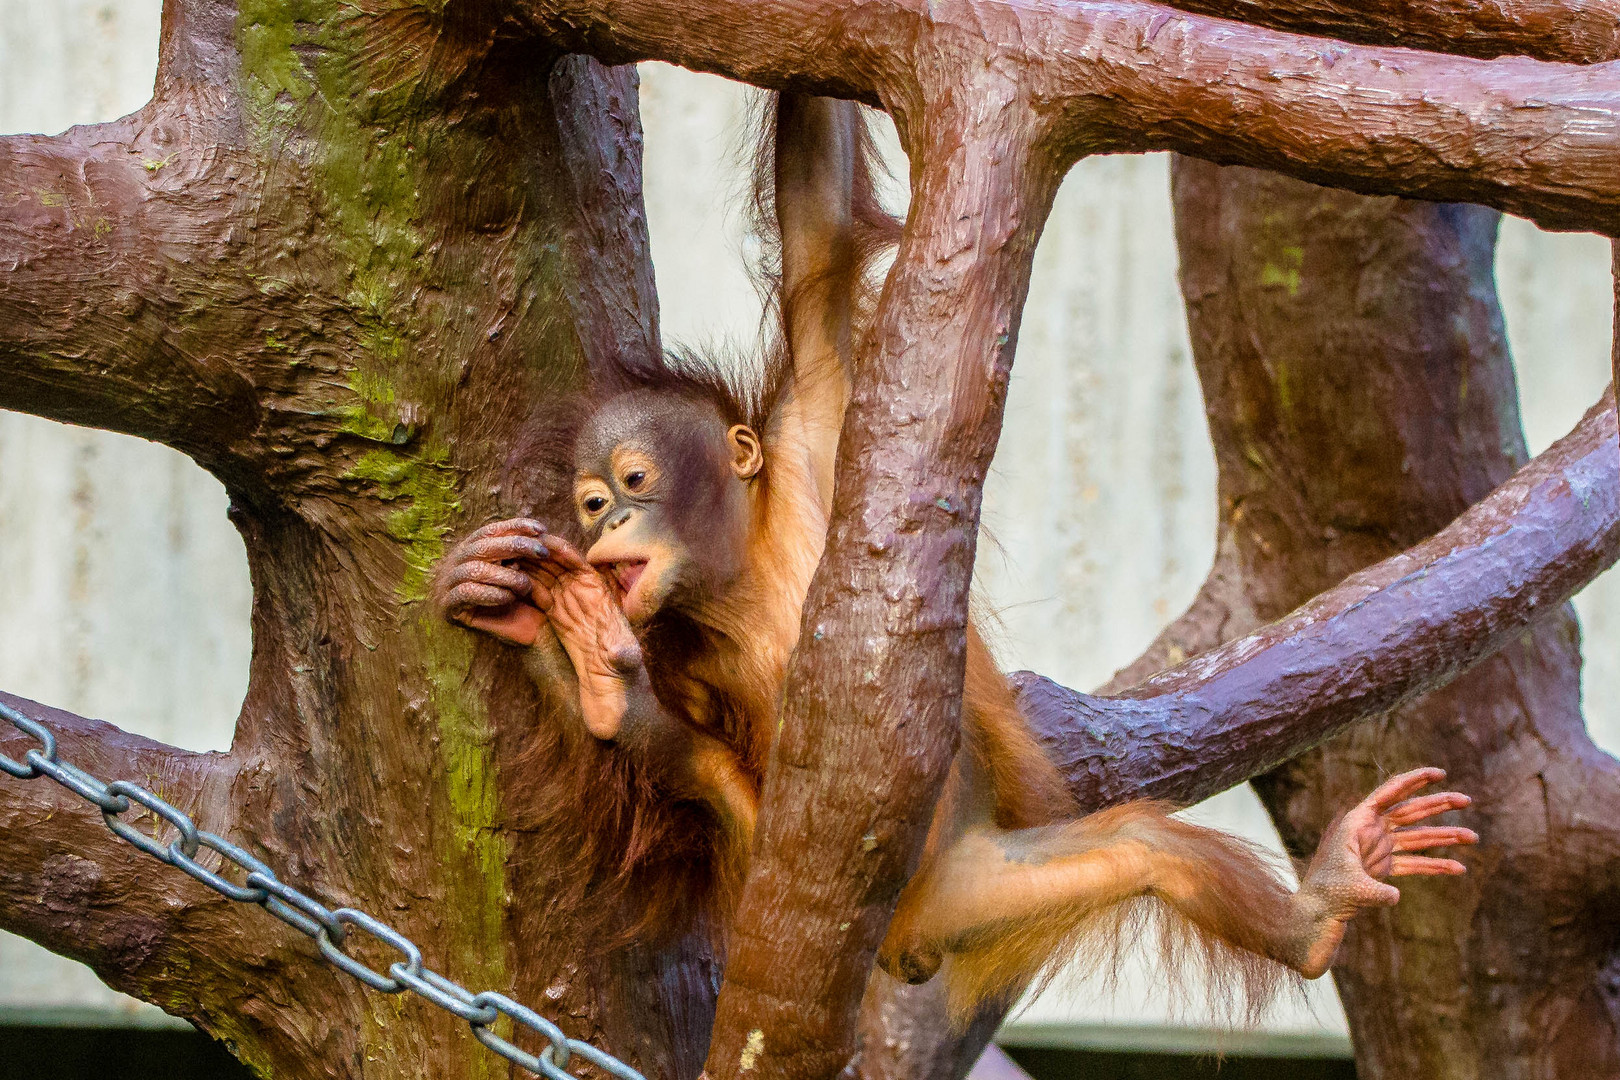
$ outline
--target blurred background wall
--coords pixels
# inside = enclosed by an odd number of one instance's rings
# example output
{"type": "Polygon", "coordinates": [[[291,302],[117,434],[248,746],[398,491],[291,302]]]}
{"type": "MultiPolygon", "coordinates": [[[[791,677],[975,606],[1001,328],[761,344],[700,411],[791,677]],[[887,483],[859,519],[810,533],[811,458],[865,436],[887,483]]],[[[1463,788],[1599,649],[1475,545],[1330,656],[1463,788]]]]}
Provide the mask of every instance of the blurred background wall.
{"type": "MultiPolygon", "coordinates": [[[[1214,554],[1214,468],[1176,287],[1165,156],[1096,159],[1078,166],[1063,188],[1039,250],[999,453],[989,485],[979,575],[984,607],[999,614],[1003,663],[1038,670],[1074,687],[1094,687],[1131,659],[1191,600],[1214,554]]],[[[0,412],[0,687],[193,749],[226,749],[246,679],[250,593],[241,543],[227,522],[221,486],[178,453],[137,440],[0,412]]],[[[720,80],[649,64],[643,70],[647,199],[666,341],[749,344],[758,330],[759,306],[743,268],[751,251],[741,215],[748,93],[720,80]]],[[[155,64],[160,0],[0,0],[0,132],[46,132],[117,117],[147,100],[155,64]]],[[[1570,428],[1607,382],[1611,313],[1608,245],[1594,236],[1553,236],[1511,219],[1504,223],[1497,273],[1519,370],[1529,445],[1537,452],[1570,428]]],[[[1114,989],[1063,979],[1010,1024],[1003,1038],[1028,1044],[1210,1049],[1218,1040],[1196,1004],[1177,1009],[1154,989],[1151,969],[1132,965],[1114,989]]],[[[163,1015],[104,988],[87,969],[0,934],[0,1023],[164,1024],[163,1015]]],[[[1620,577],[1610,573],[1576,601],[1586,633],[1588,719],[1603,746],[1620,748],[1620,577]]],[[[1307,1001],[1283,1003],[1257,1032],[1227,1035],[1226,1051],[1345,1053],[1343,1018],[1327,981],[1313,984],[1307,1001]]],[[[1269,823],[1245,787],[1194,809],[1194,816],[1276,845],[1269,823]]]]}

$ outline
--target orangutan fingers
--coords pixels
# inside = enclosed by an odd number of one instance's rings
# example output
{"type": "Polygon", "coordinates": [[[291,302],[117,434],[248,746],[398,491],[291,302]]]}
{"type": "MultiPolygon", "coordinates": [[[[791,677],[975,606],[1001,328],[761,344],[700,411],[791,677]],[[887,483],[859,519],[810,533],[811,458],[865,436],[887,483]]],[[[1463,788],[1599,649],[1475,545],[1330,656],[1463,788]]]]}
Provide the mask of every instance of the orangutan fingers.
{"type": "Polygon", "coordinates": [[[1414,855],[1401,854],[1393,857],[1389,876],[1452,876],[1466,874],[1466,866],[1457,860],[1414,855]]]}
{"type": "Polygon", "coordinates": [[[453,618],[464,622],[466,616],[480,609],[505,607],[517,602],[519,598],[506,588],[474,581],[460,583],[450,591],[447,598],[447,609],[453,618]]]}
{"type": "Polygon", "coordinates": [[[565,570],[570,571],[595,574],[595,570],[573,546],[563,538],[549,534],[545,539],[545,546],[550,556],[565,570]]]}
{"type": "Polygon", "coordinates": [[[1479,836],[1470,829],[1458,827],[1418,827],[1397,830],[1393,835],[1395,851],[1402,852],[1417,851],[1432,848],[1476,844],[1479,836]]]}
{"type": "Polygon", "coordinates": [[[502,535],[475,540],[469,539],[458,548],[458,558],[465,560],[479,560],[498,563],[520,560],[530,562],[542,561],[548,557],[548,548],[542,539],[526,535],[502,535]]]}
{"type": "Polygon", "coordinates": [[[1372,792],[1362,803],[1379,813],[1384,813],[1423,788],[1444,779],[1446,775],[1444,770],[1434,767],[1425,767],[1399,774],[1388,779],[1372,792]]]}
{"type": "Polygon", "coordinates": [[[1443,792],[1413,799],[1395,806],[1384,815],[1388,822],[1397,826],[1408,825],[1448,811],[1463,809],[1472,804],[1472,798],[1459,792],[1443,792]]]}
{"type": "Polygon", "coordinates": [[[453,588],[465,583],[476,583],[504,589],[518,597],[527,595],[530,590],[530,577],[518,569],[494,562],[468,561],[454,567],[446,577],[445,583],[453,588]]]}
{"type": "Polygon", "coordinates": [[[537,520],[526,518],[514,518],[486,524],[467,536],[467,541],[471,542],[499,536],[517,536],[544,537],[548,532],[546,526],[537,520]]]}

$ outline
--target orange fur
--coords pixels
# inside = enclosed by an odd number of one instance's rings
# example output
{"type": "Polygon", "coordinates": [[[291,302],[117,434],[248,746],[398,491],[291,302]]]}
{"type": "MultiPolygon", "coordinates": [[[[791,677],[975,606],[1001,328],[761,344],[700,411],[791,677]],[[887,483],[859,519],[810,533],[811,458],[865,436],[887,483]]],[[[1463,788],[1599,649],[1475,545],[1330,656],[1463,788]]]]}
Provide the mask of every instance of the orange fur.
{"type": "MultiPolygon", "coordinates": [[[[787,97],[761,165],[772,195],[760,202],[780,229],[779,267],[769,279],[783,329],[757,400],[721,387],[730,411],[759,423],[764,466],[748,483],[749,536],[742,573],[725,588],[648,627],[643,642],[656,699],[674,718],[717,739],[682,775],[710,792],[708,818],[678,787],[659,786],[659,769],[563,736],[567,758],[581,762],[572,813],[588,815],[596,875],[643,899],[635,933],[650,937],[682,931],[713,911],[722,923],[746,866],[752,815],[745,812],[717,830],[717,808],[755,797],[770,754],[787,664],[798,638],[803,604],[824,544],[831,508],[832,464],[848,392],[848,369],[874,298],[871,263],[898,231],[873,197],[871,143],[856,105],[787,97]]],[[[1240,994],[1256,1009],[1276,986],[1292,928],[1288,891],[1258,854],[1240,840],[1178,821],[1162,805],[1143,801],[1078,819],[1061,777],[1017,708],[1016,699],[976,628],[968,626],[962,737],[917,873],[903,893],[879,960],[897,976],[923,980],[943,967],[955,1015],[1051,974],[1072,954],[1104,962],[1149,919],[1161,922],[1170,968],[1188,959],[1210,973],[1213,990],[1240,994]]],[[[667,371],[649,377],[676,381],[685,376],[667,371]]]]}
{"type": "Polygon", "coordinates": [[[1142,800],[1073,820],[1022,830],[998,830],[982,824],[965,830],[949,848],[926,860],[903,894],[884,949],[884,962],[904,976],[920,955],[928,966],[942,961],[952,1015],[965,1022],[980,1001],[1003,999],[1034,982],[1040,986],[1071,960],[1108,975],[1116,972],[1124,947],[1155,929],[1159,932],[1163,972],[1173,990],[1193,968],[1204,974],[1213,1004],[1226,1015],[1254,1019],[1290,974],[1274,951],[1294,932],[1289,892],[1260,853],[1241,839],[1174,819],[1163,804],[1142,800]]]}
{"type": "MultiPolygon", "coordinates": [[[[1240,990],[1253,1008],[1268,997],[1283,969],[1266,958],[1288,926],[1288,891],[1244,842],[1175,820],[1157,803],[1138,803],[1077,820],[1064,783],[1017,708],[1016,699],[976,628],[968,626],[962,745],[943,792],[919,872],[905,891],[880,958],[893,972],[926,978],[943,962],[954,1012],[965,1017],[976,1003],[1052,974],[1068,956],[1108,954],[1150,915],[1163,924],[1168,959],[1191,958],[1211,974],[1214,991],[1240,990]],[[1024,850],[1025,861],[1009,867],[997,844],[1024,850]]],[[[822,551],[830,511],[832,459],[848,393],[846,371],[871,301],[870,264],[894,230],[872,198],[871,146],[854,105],[787,98],[761,174],[768,175],[781,237],[779,277],[774,280],[783,329],[778,362],[783,380],[764,434],[764,466],[752,490],[747,566],[736,585],[703,606],[677,642],[651,642],[648,652],[666,694],[693,724],[717,732],[736,750],[748,783],[757,785],[767,761],[788,660],[798,638],[803,602],[822,551]],[[823,151],[849,172],[841,177],[806,157],[823,151]]]]}

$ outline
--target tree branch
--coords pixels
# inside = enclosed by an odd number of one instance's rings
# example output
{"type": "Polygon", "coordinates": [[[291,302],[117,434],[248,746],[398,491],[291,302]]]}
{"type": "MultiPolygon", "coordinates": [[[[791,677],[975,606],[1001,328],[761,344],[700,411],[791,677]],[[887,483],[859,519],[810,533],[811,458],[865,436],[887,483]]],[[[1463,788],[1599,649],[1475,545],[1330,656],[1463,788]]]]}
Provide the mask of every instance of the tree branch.
{"type": "Polygon", "coordinates": [[[1057,170],[1033,168],[1019,114],[1006,108],[1007,95],[941,94],[964,113],[945,108],[912,129],[914,192],[910,220],[874,324],[858,358],[840,446],[833,525],[804,609],[803,627],[784,691],[783,725],[769,763],[749,879],[728,941],[729,959],[706,1071],[713,1079],[833,1076],[850,1059],[863,990],[900,890],[915,868],[959,734],[968,592],[984,475],[995,447],[1018,316],[1026,292],[1034,245],[1057,182],[1057,170]]]}
{"type": "Polygon", "coordinates": [[[970,84],[1012,79],[1054,125],[1053,136],[1072,158],[1092,153],[1174,150],[1222,163],[1247,164],[1362,192],[1489,205],[1556,228],[1620,232],[1620,87],[1606,67],[1584,68],[1513,57],[1491,60],[1344,44],[1176,11],[1144,0],[1004,0],[863,0],[846,4],[799,0],[762,6],[734,0],[710,0],[673,9],[657,0],[534,0],[526,6],[537,32],[616,62],[653,58],[770,87],[787,87],[881,103],[902,123],[926,96],[919,72],[937,67],[970,84]]]}
{"type": "MultiPolygon", "coordinates": [[[[1004,110],[1010,125],[1039,130],[1051,182],[1065,161],[1093,152],[1176,149],[1371,191],[1485,202],[1555,225],[1611,227],[1620,222],[1620,188],[1609,165],[1620,145],[1616,95],[1600,73],[1515,59],[1495,63],[1329,43],[1170,11],[1147,3],[789,2],[762,6],[714,0],[672,8],[649,0],[538,3],[525,7],[543,38],[615,63],[656,58],[773,87],[852,97],[891,109],[923,178],[935,152],[973,157],[972,137],[944,118],[958,99],[1004,110]]],[[[933,559],[911,561],[923,517],[881,496],[883,486],[932,494],[923,478],[951,454],[937,449],[884,477],[882,468],[846,471],[839,479],[840,505],[787,687],[783,734],[772,761],[754,864],[731,942],[734,947],[708,1063],[709,1075],[825,1075],[848,1055],[853,975],[864,976],[921,827],[916,811],[938,787],[940,732],[955,726],[954,706],[916,683],[938,658],[905,638],[918,579],[941,601],[927,630],[955,629],[937,620],[954,610],[954,546],[934,540],[933,559]],[[904,751],[873,720],[879,695],[890,716],[906,718],[904,751]],[[830,580],[848,583],[839,603],[826,596],[830,580]],[[875,641],[902,642],[874,656],[875,641]]],[[[931,266],[933,295],[906,295],[904,249],[879,313],[879,322],[929,321],[937,332],[897,337],[894,353],[949,348],[928,371],[947,371],[978,352],[945,333],[957,309],[942,303],[964,249],[960,244],[931,266]]],[[[853,409],[844,438],[845,462],[859,453],[861,428],[903,446],[924,421],[954,407],[907,408],[905,379],[876,380],[891,397],[887,430],[853,409]]],[[[915,196],[906,244],[923,246],[963,233],[915,196]]],[[[1194,762],[1174,760],[1175,742],[1191,736],[1161,724],[1171,746],[1159,784],[1168,794],[1194,762]]],[[[1205,776],[1215,791],[1248,773],[1225,763],[1205,776]]],[[[1260,731],[1248,740],[1263,754],[1276,750],[1260,731]]],[[[998,202],[981,194],[965,221],[998,202]]],[[[1001,331],[1015,331],[1017,304],[1001,331]]],[[[957,477],[977,475],[969,457],[957,477]]]]}
{"type": "Polygon", "coordinates": [[[252,428],[257,411],[250,386],[229,363],[183,327],[200,321],[180,283],[190,267],[215,265],[226,242],[225,217],[199,213],[219,194],[208,178],[218,153],[202,119],[190,113],[152,107],[118,122],[72,129],[59,137],[21,135],[0,139],[0,354],[0,406],[73,423],[114,429],[175,445],[205,460],[252,428]]]}
{"type": "Polygon", "coordinates": [[[1610,68],[1561,66],[1513,56],[1489,61],[1404,50],[1349,46],[1127,2],[1073,4],[1076,17],[1060,23],[1047,16],[1042,36],[1028,42],[1022,62],[1045,84],[1035,97],[1052,96],[1069,115],[1070,153],[1173,150],[1215,162],[1256,166],[1310,181],[1368,193],[1492,206],[1554,228],[1620,232],[1620,88],[1610,68]]]}
{"type": "Polygon", "coordinates": [[[1018,673],[1021,704],[1066,774],[1077,798],[1090,809],[1145,795],[1190,803],[1224,790],[1316,746],[1356,720],[1381,713],[1450,681],[1550,612],[1620,558],[1620,452],[1612,397],[1591,410],[1576,429],[1430,540],[1356,574],[1282,619],[1111,698],[1070,691],[1030,672],[1018,673]]]}
{"type": "MultiPolygon", "coordinates": [[[[45,776],[23,780],[0,774],[0,924],[53,950],[86,963],[111,985],[157,1001],[190,1001],[186,966],[172,963],[176,949],[221,955],[235,931],[241,908],[176,871],[165,868],[107,830],[93,805],[45,776]],[[181,927],[209,935],[194,945],[171,940],[181,927]]],[[[59,760],[84,769],[104,782],[123,779],[140,784],[194,817],[203,827],[228,836],[233,815],[228,793],[237,771],[227,754],[187,752],[125,732],[110,725],[1,693],[0,701],[46,726],[57,739],[59,760]]],[[[0,718],[0,752],[16,762],[40,744],[0,718]]],[[[133,810],[123,818],[150,832],[151,817],[133,810]]]]}
{"type": "Polygon", "coordinates": [[[581,280],[570,296],[578,325],[587,335],[581,342],[588,366],[597,377],[624,369],[627,357],[659,354],[658,301],[650,254],[650,240],[642,199],[642,135],[639,111],[639,76],[636,67],[604,68],[588,57],[575,55],[559,58],[551,74],[550,97],[556,112],[563,163],[576,198],[576,216],[586,232],[585,249],[591,254],[576,269],[581,280]]]}
{"type": "Polygon", "coordinates": [[[906,39],[920,31],[921,0],[905,0],[893,5],[861,0],[783,0],[766,4],[721,0],[673,4],[660,0],[515,0],[511,7],[527,21],[529,32],[548,47],[587,53],[611,65],[658,60],[764,87],[858,100],[878,108],[915,83],[915,74],[904,69],[906,39]]]}
{"type": "Polygon", "coordinates": [[[1517,54],[1555,62],[1586,64],[1605,62],[1620,56],[1620,10],[1604,0],[1541,0],[1507,3],[1488,0],[1367,0],[1363,4],[1338,0],[1168,0],[1172,6],[1193,13],[1240,21],[1287,32],[1334,37],[1359,44],[1401,47],[1486,58],[1517,54]]]}

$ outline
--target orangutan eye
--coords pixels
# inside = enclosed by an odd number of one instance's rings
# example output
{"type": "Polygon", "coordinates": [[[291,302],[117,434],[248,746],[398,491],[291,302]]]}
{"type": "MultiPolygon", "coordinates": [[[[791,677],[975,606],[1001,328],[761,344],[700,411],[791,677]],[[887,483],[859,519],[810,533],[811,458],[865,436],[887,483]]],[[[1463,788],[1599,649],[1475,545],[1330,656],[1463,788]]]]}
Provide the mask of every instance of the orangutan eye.
{"type": "Polygon", "coordinates": [[[624,484],[626,488],[632,491],[639,490],[643,485],[646,479],[646,473],[642,470],[636,470],[627,474],[624,479],[624,484]]]}
{"type": "Polygon", "coordinates": [[[584,509],[589,513],[594,515],[602,511],[607,504],[607,500],[602,496],[596,494],[585,499],[582,504],[584,509]]]}

